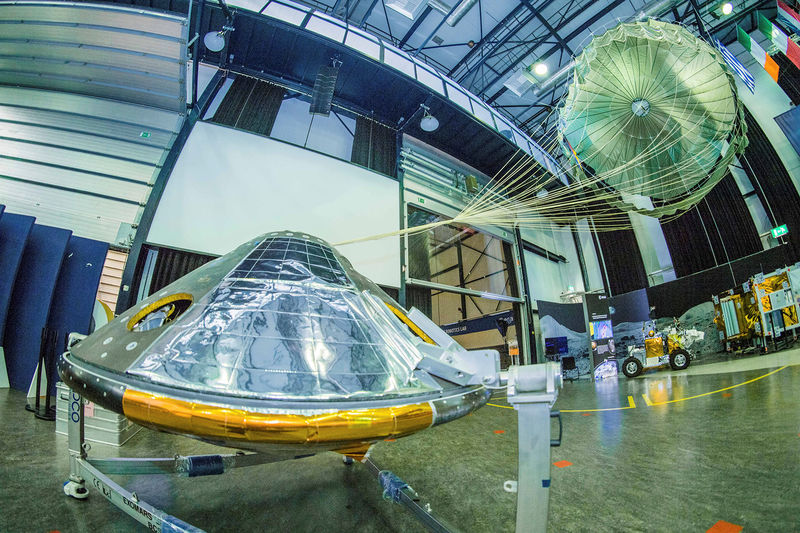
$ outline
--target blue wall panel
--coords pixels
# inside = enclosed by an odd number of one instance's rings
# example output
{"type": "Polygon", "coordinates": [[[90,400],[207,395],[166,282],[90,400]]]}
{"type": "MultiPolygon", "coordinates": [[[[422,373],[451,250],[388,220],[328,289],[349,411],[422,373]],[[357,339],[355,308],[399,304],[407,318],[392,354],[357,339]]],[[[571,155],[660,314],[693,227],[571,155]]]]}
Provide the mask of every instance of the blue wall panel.
{"type": "Polygon", "coordinates": [[[30,233],[35,221],[34,217],[5,213],[0,218],[0,346],[4,346],[4,332],[8,309],[19,265],[30,233]]]}
{"type": "Polygon", "coordinates": [[[800,154],[800,107],[794,107],[794,108],[774,118],[774,119],[786,136],[798,154],[800,154]]]}
{"type": "MultiPolygon", "coordinates": [[[[97,292],[108,247],[107,243],[72,235],[68,242],[63,262],[53,296],[47,323],[48,327],[58,332],[59,352],[67,349],[63,341],[68,333],[73,332],[84,334],[88,333],[97,292]]],[[[57,377],[53,367],[50,371],[51,394],[55,396],[55,384],[57,377]]]]}
{"type": "Polygon", "coordinates": [[[8,313],[4,340],[5,358],[11,387],[20,390],[27,391],[36,368],[39,356],[42,329],[46,325],[52,298],[71,231],[42,225],[34,225],[30,233],[15,281],[8,313]]]}

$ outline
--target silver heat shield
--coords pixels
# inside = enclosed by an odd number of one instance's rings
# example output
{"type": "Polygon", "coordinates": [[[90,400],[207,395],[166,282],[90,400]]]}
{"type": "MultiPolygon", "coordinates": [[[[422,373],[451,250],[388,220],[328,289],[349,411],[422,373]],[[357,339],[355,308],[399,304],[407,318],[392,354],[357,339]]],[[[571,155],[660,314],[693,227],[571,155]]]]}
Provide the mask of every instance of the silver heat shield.
{"type": "Polygon", "coordinates": [[[282,233],[264,236],[240,262],[212,289],[174,321],[127,369],[127,374],[170,387],[233,396],[283,400],[312,400],[374,399],[420,395],[441,390],[431,378],[420,380],[415,370],[422,356],[416,346],[419,341],[391,312],[377,293],[379,289],[354,272],[348,263],[323,242],[312,238],[298,238],[282,233]]]}

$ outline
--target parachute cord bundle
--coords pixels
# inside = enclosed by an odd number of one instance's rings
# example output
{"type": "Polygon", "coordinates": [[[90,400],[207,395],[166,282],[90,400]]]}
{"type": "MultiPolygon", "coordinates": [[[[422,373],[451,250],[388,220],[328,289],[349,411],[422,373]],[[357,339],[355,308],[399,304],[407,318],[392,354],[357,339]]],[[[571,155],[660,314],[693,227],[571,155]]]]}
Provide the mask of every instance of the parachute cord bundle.
{"type": "MultiPolygon", "coordinates": [[[[734,112],[730,113],[731,129],[725,138],[719,132],[706,144],[695,142],[711,132],[709,124],[720,120],[720,113],[709,111],[716,101],[702,85],[688,94],[681,76],[672,73],[673,86],[658,86],[658,91],[672,97],[656,99],[649,113],[664,115],[660,129],[649,133],[649,142],[631,143],[639,149],[620,164],[595,173],[579,158],[580,146],[572,146],[563,134],[564,124],[559,129],[559,117],[555,108],[550,111],[545,123],[550,124],[541,136],[551,141],[541,147],[548,153],[564,152],[566,161],[562,168],[574,178],[566,185],[526,153],[518,150],[455,217],[409,228],[337,243],[337,246],[394,236],[418,234],[445,225],[495,226],[571,231],[573,222],[590,218],[594,231],[612,231],[632,228],[632,223],[627,211],[636,211],[645,215],[652,213],[663,221],[672,220],[695,205],[714,187],[727,171],[727,163],[746,146],[746,129],[742,109],[736,94],[735,83],[730,73],[722,67],[725,78],[733,95],[734,112]],[[647,204],[654,192],[657,205],[659,198],[670,199],[666,207],[651,209],[647,204]],[[665,167],[655,164],[668,156],[675,162],[665,167]],[[694,151],[684,154],[687,142],[694,151]],[[628,179],[636,169],[636,181],[628,179]]],[[[639,116],[632,110],[626,120],[616,124],[616,131],[605,132],[591,131],[588,118],[579,136],[588,139],[593,150],[588,159],[592,160],[627,143],[625,131],[639,116]]],[[[713,56],[691,74],[707,79],[725,63],[716,50],[705,44],[691,43],[713,56]]],[[[591,106],[598,98],[609,99],[598,91],[583,103],[586,116],[602,112],[603,108],[596,110],[591,106]]],[[[569,94],[565,94],[558,108],[564,114],[569,94]]],[[[578,85],[580,73],[576,73],[573,85],[578,85]]],[[[651,86],[659,80],[646,80],[651,86]]]]}

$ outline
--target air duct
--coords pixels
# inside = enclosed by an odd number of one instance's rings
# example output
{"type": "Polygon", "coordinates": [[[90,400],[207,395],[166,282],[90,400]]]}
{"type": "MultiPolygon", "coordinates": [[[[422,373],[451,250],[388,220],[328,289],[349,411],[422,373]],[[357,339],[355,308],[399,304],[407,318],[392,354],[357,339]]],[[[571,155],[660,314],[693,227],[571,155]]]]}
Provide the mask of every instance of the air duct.
{"type": "Polygon", "coordinates": [[[441,0],[428,0],[428,6],[437,11],[445,15],[451,15],[447,18],[446,23],[453,28],[474,6],[479,0],[461,0],[457,7],[450,13],[452,8],[446,4],[441,0]]]}

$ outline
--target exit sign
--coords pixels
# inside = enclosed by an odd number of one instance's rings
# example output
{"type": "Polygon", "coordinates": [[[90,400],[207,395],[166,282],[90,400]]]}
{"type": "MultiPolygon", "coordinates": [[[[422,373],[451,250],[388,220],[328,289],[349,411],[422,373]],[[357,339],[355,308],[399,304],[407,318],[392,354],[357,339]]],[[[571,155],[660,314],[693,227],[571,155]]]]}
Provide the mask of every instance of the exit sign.
{"type": "Polygon", "coordinates": [[[785,235],[788,233],[788,229],[786,224],[779,226],[772,229],[771,232],[772,236],[775,238],[785,235]]]}

